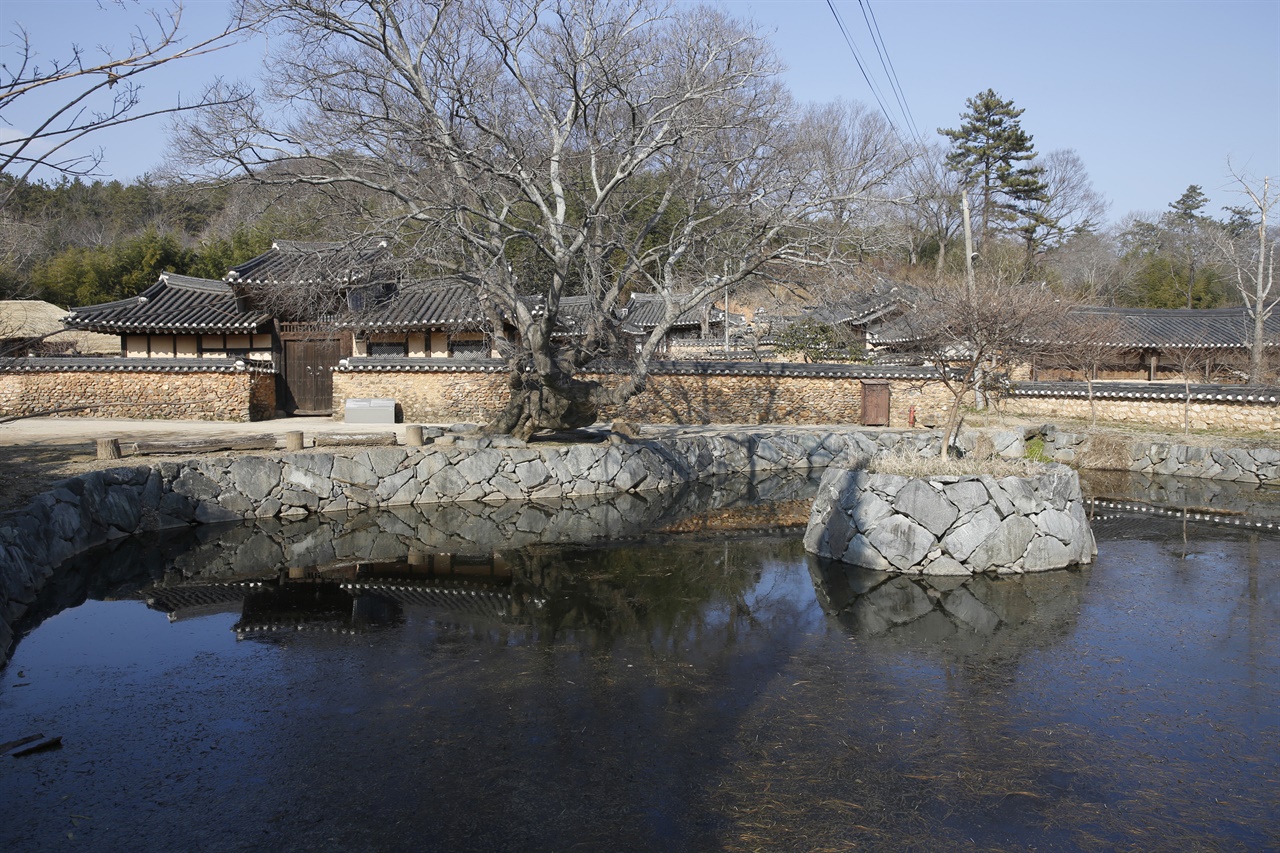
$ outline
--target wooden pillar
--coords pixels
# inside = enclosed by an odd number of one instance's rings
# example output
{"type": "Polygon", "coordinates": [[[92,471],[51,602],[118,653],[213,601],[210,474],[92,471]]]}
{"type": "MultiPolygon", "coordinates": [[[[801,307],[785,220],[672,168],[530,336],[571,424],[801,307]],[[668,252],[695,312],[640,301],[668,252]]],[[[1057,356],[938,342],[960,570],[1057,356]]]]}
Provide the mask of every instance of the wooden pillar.
{"type": "Polygon", "coordinates": [[[286,450],[293,452],[304,450],[304,435],[302,431],[288,431],[286,434],[286,450]]]}
{"type": "Polygon", "coordinates": [[[408,425],[406,428],[406,444],[409,446],[420,447],[424,445],[424,440],[423,429],[421,425],[408,425]]]}
{"type": "Polygon", "coordinates": [[[108,438],[106,439],[97,439],[96,443],[97,449],[97,458],[100,460],[111,460],[123,458],[118,440],[114,438],[108,438]]]}

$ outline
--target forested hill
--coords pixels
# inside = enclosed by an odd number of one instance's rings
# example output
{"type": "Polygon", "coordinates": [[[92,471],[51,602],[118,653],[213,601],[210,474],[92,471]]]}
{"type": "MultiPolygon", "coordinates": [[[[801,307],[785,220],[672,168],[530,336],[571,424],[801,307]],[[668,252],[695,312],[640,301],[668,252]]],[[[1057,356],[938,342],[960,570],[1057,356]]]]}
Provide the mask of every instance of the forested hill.
{"type": "MultiPolygon", "coordinates": [[[[265,251],[274,239],[324,239],[314,202],[306,203],[247,184],[214,187],[143,180],[133,183],[76,180],[52,184],[19,182],[0,212],[0,298],[40,298],[65,308],[126,298],[143,291],[164,271],[217,279],[232,267],[265,251]]],[[[8,175],[0,179],[13,185],[8,175]]]]}
{"type": "MultiPolygon", "coordinates": [[[[263,186],[248,181],[216,186],[143,180],[133,183],[67,180],[54,184],[15,182],[0,174],[0,192],[13,188],[0,211],[0,299],[40,298],[67,309],[137,295],[166,270],[199,277],[222,278],[226,270],[267,250],[273,240],[342,240],[362,227],[344,214],[352,208],[312,188],[263,186]]],[[[1044,282],[1085,303],[1150,308],[1214,308],[1239,302],[1229,274],[1213,250],[1213,233],[1248,233],[1249,221],[1214,221],[1203,214],[1203,198],[1194,185],[1163,214],[1131,215],[1110,229],[1083,232],[1038,255],[1024,280],[1044,282]]],[[[879,246],[863,257],[885,276],[902,280],[931,278],[945,269],[958,274],[963,253],[958,230],[944,229],[950,236],[940,252],[937,237],[896,209],[866,224],[879,246]]],[[[1017,241],[994,238],[985,258],[1025,252],[1017,241]]],[[[526,278],[537,279],[535,264],[526,278]]]]}

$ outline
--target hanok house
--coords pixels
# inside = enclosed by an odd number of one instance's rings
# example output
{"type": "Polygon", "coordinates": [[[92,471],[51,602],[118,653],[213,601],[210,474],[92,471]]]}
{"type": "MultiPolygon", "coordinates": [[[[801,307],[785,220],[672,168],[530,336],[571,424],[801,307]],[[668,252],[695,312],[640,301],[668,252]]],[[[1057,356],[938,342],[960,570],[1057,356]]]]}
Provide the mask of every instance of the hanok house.
{"type": "Polygon", "coordinates": [[[350,312],[336,321],[335,328],[350,332],[352,358],[421,359],[425,358],[484,359],[497,356],[486,316],[472,285],[456,280],[409,282],[384,299],[374,300],[364,293],[353,294],[350,312]]]}
{"type": "Polygon", "coordinates": [[[269,314],[245,304],[227,283],[166,273],[140,296],[74,310],[63,321],[70,330],[115,336],[117,357],[32,357],[0,359],[0,414],[18,417],[54,413],[108,417],[256,420],[274,416],[276,373],[272,359],[272,337],[269,314]]]}
{"type": "MultiPolygon", "coordinates": [[[[1080,360],[1053,355],[1053,349],[1070,349],[1080,331],[1094,339],[1087,342],[1100,350],[1093,379],[1156,381],[1181,378],[1189,371],[1192,379],[1211,381],[1231,376],[1242,377],[1249,360],[1252,322],[1244,308],[1202,309],[1145,309],[1102,307],[1082,307],[1069,310],[1061,341],[1050,342],[1049,353],[1037,359],[1031,370],[1033,380],[1046,381],[1080,379],[1080,360]]],[[[1280,353],[1280,314],[1273,314],[1264,326],[1265,346],[1270,354],[1280,353]]]]}
{"type": "MultiPolygon", "coordinates": [[[[725,337],[726,312],[708,302],[682,309],[670,327],[657,353],[661,357],[672,359],[700,359],[741,355],[738,351],[742,344],[742,334],[747,328],[745,317],[739,314],[728,314],[729,338],[725,337]]],[[[621,328],[623,335],[631,340],[633,347],[637,352],[665,315],[666,303],[660,294],[633,294],[621,313],[623,321],[621,328]]]]}
{"type": "Polygon", "coordinates": [[[395,291],[396,279],[385,240],[367,246],[334,242],[276,241],[269,251],[231,269],[225,277],[241,297],[270,313],[278,351],[277,407],[288,415],[330,414],[333,410],[333,370],[340,360],[353,354],[351,336],[340,330],[335,321],[362,302],[376,303],[395,291]]]}

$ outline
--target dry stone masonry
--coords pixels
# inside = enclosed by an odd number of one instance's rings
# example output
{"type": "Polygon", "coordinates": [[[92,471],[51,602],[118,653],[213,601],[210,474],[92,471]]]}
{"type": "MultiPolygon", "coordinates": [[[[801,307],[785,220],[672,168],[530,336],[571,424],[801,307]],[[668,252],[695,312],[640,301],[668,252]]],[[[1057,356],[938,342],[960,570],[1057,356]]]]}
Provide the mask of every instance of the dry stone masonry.
{"type": "Polygon", "coordinates": [[[232,456],[111,469],[69,479],[33,501],[25,510],[0,517],[0,650],[9,648],[12,624],[24,614],[54,570],[64,560],[95,545],[133,534],[199,524],[415,505],[455,505],[473,501],[514,506],[521,501],[548,502],[626,492],[643,493],[675,490],[684,484],[726,474],[819,469],[849,455],[868,456],[905,444],[913,452],[937,455],[938,437],[928,433],[765,428],[666,435],[656,439],[564,445],[434,431],[433,443],[423,447],[374,447],[263,456],[232,456]]]}
{"type": "Polygon", "coordinates": [[[912,478],[857,469],[829,468],[822,479],[805,535],[805,549],[819,556],[874,570],[961,576],[987,572],[1006,573],[1036,572],[1091,562],[1096,551],[1076,473],[1065,466],[1049,464],[1035,477],[939,476],[912,478]]]}

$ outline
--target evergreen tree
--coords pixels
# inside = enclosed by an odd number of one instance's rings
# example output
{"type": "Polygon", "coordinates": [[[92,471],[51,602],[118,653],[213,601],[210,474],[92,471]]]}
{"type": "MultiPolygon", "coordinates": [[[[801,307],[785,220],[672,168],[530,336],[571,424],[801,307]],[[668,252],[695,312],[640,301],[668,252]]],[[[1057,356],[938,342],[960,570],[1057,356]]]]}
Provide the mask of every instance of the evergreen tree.
{"type": "Polygon", "coordinates": [[[948,165],[961,174],[966,187],[980,191],[979,209],[981,244],[987,246],[994,227],[1015,227],[1021,219],[1034,216],[1036,228],[1047,225],[1035,211],[1035,203],[1045,201],[1045,185],[1042,179],[1043,171],[1039,166],[1025,165],[1036,157],[1032,137],[1022,129],[1019,119],[1025,109],[1016,108],[1011,100],[1002,100],[992,88],[966,100],[968,111],[961,115],[962,123],[958,129],[939,129],[940,133],[952,140],[952,150],[947,157],[948,165]]]}
{"type": "Polygon", "coordinates": [[[1169,211],[1164,215],[1165,223],[1171,235],[1178,254],[1182,257],[1186,269],[1185,282],[1186,308],[1192,308],[1196,304],[1195,293],[1200,257],[1206,253],[1208,248],[1203,231],[1213,222],[1201,212],[1209,200],[1199,185],[1190,185],[1179,199],[1169,204],[1169,211]]]}

